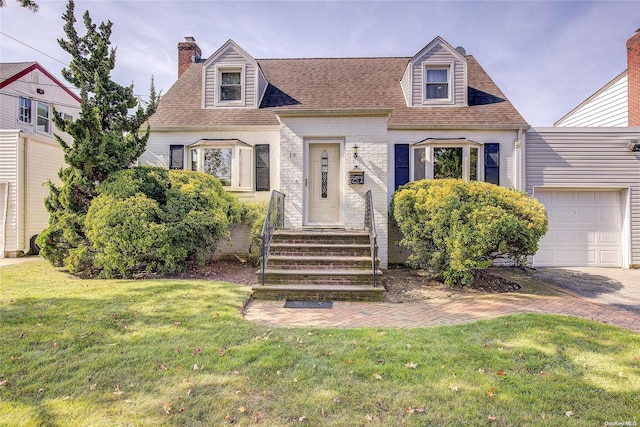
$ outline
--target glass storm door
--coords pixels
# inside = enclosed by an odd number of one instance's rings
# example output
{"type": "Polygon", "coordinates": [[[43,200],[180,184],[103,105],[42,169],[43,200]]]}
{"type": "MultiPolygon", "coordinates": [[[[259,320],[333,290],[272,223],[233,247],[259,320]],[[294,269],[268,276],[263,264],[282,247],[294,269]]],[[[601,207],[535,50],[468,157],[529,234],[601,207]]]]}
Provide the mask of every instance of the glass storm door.
{"type": "Polygon", "coordinates": [[[321,144],[309,144],[309,163],[307,185],[306,190],[308,193],[308,223],[312,225],[315,224],[339,224],[341,219],[340,198],[340,143],[323,143],[321,144]]]}

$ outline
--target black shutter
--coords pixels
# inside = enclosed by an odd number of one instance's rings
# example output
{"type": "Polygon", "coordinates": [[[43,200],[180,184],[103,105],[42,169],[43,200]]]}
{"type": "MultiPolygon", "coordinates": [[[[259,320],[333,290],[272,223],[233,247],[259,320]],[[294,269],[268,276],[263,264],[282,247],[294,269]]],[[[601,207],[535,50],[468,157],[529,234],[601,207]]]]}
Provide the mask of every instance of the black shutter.
{"type": "Polygon", "coordinates": [[[500,173],[499,172],[499,144],[495,143],[484,144],[484,160],[485,182],[492,183],[496,185],[500,185],[499,180],[500,173]]]}
{"type": "Polygon", "coordinates": [[[256,191],[270,191],[270,178],[269,155],[269,144],[260,144],[255,146],[255,165],[256,187],[256,191]]]}
{"type": "Polygon", "coordinates": [[[396,144],[394,148],[395,148],[395,191],[401,186],[409,182],[409,144],[396,144]]]}
{"type": "Polygon", "coordinates": [[[170,154],[169,169],[184,169],[184,145],[170,145],[170,154]]]}

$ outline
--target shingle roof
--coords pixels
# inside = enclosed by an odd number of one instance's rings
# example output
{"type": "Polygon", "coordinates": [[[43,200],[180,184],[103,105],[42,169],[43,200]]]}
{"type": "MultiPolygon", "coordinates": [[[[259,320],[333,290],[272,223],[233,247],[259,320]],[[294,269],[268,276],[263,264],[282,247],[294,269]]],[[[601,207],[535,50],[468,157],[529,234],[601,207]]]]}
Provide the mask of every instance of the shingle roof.
{"type": "Polygon", "coordinates": [[[36,63],[33,61],[31,62],[4,63],[0,63],[0,80],[3,81],[10,78],[36,63]]]}
{"type": "Polygon", "coordinates": [[[202,109],[202,63],[192,64],[189,68],[163,97],[156,113],[150,120],[152,127],[175,126],[258,125],[278,125],[275,114],[280,110],[391,109],[392,113],[389,120],[389,127],[519,127],[527,127],[527,123],[478,63],[473,56],[466,56],[468,65],[468,107],[407,107],[401,87],[400,82],[410,58],[338,58],[316,59],[271,59],[257,60],[269,84],[259,109],[202,109]]]}

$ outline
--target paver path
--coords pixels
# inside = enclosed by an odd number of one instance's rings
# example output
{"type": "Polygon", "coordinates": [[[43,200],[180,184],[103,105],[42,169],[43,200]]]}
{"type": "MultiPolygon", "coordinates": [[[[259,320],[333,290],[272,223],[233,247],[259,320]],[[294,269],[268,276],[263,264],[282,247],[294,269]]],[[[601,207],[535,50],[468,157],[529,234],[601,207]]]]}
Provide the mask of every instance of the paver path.
{"type": "Polygon", "coordinates": [[[518,293],[458,295],[446,299],[426,300],[400,304],[380,303],[334,302],[333,309],[295,309],[283,308],[283,301],[252,301],[246,309],[245,319],[270,326],[299,327],[342,327],[346,328],[369,327],[424,327],[444,325],[454,325],[519,313],[539,313],[575,316],[615,325],[640,333],[640,316],[628,311],[617,309],[608,305],[592,301],[571,293],[562,292],[557,295],[535,295],[518,293]]]}

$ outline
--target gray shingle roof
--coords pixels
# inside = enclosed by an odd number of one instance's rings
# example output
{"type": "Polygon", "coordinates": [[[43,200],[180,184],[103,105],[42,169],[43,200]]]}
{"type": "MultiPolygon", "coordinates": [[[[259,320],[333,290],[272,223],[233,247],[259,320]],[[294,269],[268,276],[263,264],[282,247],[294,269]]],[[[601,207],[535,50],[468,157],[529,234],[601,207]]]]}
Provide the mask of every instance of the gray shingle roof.
{"type": "Polygon", "coordinates": [[[4,63],[0,63],[0,79],[3,81],[17,74],[36,63],[33,61],[31,62],[4,63]]]}
{"type": "Polygon", "coordinates": [[[192,64],[163,97],[156,113],[150,120],[152,127],[176,126],[259,125],[278,125],[275,113],[282,109],[293,110],[390,109],[392,113],[389,122],[389,127],[431,127],[435,128],[488,127],[527,127],[527,123],[478,63],[473,56],[467,56],[468,66],[468,107],[407,107],[401,87],[400,82],[410,58],[338,58],[316,59],[273,59],[257,60],[269,84],[259,109],[202,109],[202,63],[192,64]]]}

